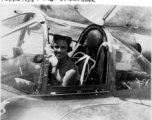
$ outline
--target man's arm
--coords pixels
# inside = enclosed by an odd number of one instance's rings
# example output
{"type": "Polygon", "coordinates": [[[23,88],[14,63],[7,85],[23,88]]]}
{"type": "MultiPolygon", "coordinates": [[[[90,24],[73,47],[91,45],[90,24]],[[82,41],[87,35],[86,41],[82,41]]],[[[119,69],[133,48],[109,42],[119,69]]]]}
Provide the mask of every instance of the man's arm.
{"type": "Polygon", "coordinates": [[[72,69],[68,71],[67,71],[63,79],[62,86],[64,86],[75,85],[77,80],[76,77],[77,79],[77,74],[76,70],[72,69]]]}

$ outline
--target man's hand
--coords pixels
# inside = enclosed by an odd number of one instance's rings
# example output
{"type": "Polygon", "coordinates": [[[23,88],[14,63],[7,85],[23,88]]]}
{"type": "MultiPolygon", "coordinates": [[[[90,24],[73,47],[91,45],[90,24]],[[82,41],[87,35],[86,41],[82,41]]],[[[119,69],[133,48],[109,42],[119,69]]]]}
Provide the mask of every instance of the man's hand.
{"type": "Polygon", "coordinates": [[[49,62],[53,65],[51,66],[56,66],[58,62],[58,60],[55,56],[54,51],[50,46],[51,45],[47,45],[45,48],[47,56],[48,58],[49,56],[49,62]]]}
{"type": "Polygon", "coordinates": [[[50,57],[54,55],[54,50],[50,47],[51,46],[47,44],[45,48],[47,56],[50,57]]]}
{"type": "Polygon", "coordinates": [[[51,56],[49,59],[49,63],[51,63],[52,67],[56,66],[58,62],[58,60],[55,56],[55,55],[51,56]]]}

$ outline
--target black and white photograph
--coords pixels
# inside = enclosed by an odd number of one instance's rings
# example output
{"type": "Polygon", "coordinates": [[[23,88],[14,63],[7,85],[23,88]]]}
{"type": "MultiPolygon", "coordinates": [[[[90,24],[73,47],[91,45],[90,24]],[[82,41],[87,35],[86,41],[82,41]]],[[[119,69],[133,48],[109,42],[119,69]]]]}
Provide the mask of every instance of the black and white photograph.
{"type": "Polygon", "coordinates": [[[118,5],[94,4],[6,4],[0,5],[1,35],[1,48],[1,120],[151,120],[151,50],[152,30],[152,7],[144,6],[118,5]]]}

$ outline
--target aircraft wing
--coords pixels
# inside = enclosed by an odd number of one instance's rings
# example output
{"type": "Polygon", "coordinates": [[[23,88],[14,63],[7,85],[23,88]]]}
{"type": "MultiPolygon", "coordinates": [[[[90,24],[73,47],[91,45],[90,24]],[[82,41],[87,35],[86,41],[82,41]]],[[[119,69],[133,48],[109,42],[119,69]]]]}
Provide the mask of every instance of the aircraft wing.
{"type": "MultiPolygon", "coordinates": [[[[77,97],[77,99],[71,99],[69,98],[73,96],[66,96],[67,97],[61,96],[31,96],[19,96],[11,99],[2,103],[2,108],[4,108],[0,111],[3,111],[2,116],[1,115],[2,120],[54,120],[85,120],[93,120],[91,119],[100,120],[123,120],[133,119],[136,120],[150,120],[150,109],[152,108],[139,104],[137,104],[129,102],[123,102],[119,99],[114,97],[103,98],[89,99],[78,99],[81,97],[77,95],[73,97],[77,97]]],[[[80,96],[83,97],[85,96],[80,96]]]]}

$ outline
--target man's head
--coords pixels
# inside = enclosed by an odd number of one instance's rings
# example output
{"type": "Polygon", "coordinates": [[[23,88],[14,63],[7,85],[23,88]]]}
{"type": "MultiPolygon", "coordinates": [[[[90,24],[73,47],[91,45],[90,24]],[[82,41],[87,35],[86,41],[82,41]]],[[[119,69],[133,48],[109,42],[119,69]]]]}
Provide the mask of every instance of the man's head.
{"type": "Polygon", "coordinates": [[[67,57],[68,52],[71,51],[70,42],[71,44],[72,38],[70,37],[64,36],[55,34],[53,37],[55,38],[53,38],[54,40],[54,51],[55,55],[57,58],[58,59],[63,59],[66,55],[67,57]]]}

